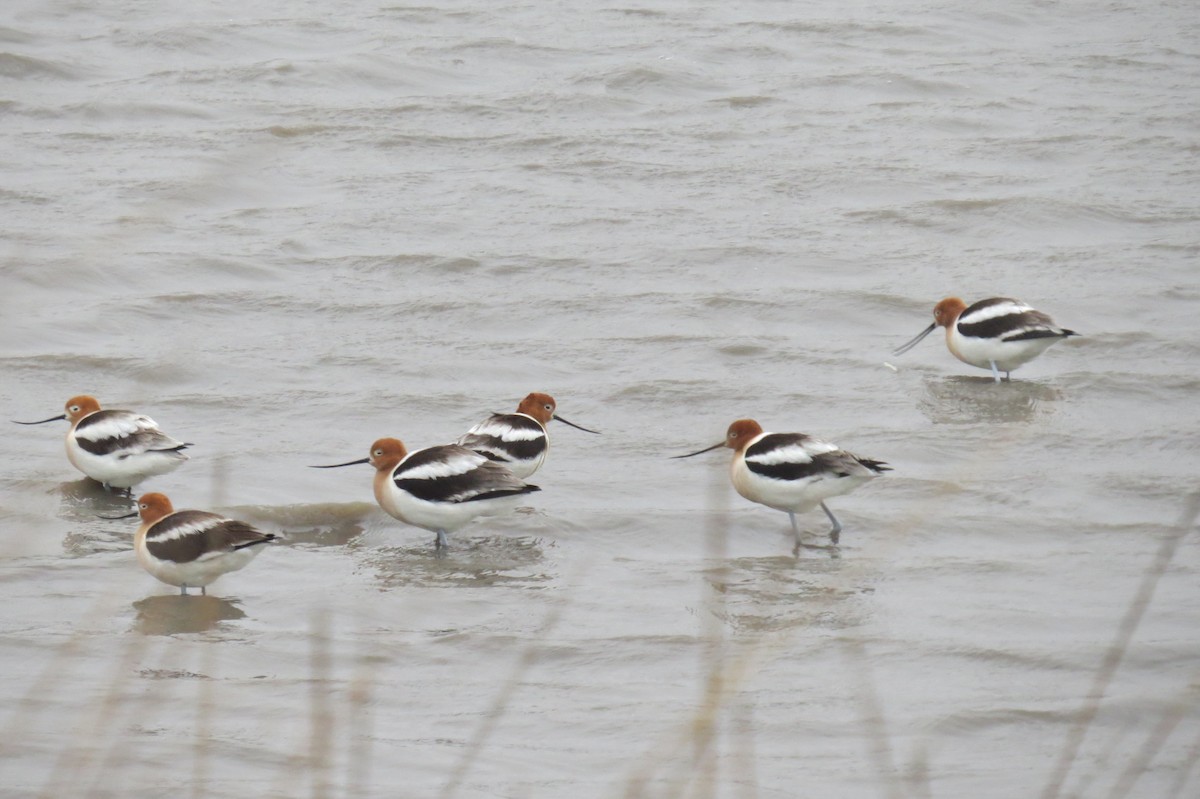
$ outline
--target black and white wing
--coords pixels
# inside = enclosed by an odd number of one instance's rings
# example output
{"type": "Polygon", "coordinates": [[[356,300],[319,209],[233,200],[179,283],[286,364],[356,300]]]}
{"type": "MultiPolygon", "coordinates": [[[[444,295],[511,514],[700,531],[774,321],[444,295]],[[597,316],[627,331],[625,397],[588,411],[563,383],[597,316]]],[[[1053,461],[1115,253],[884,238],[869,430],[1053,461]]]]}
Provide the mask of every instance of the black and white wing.
{"type": "Polygon", "coordinates": [[[247,523],[226,518],[214,513],[194,510],[184,510],[172,513],[154,524],[147,530],[145,542],[148,553],[159,560],[182,564],[221,556],[237,550],[274,540],[276,536],[270,533],[263,533],[247,523]]]}
{"type": "Polygon", "coordinates": [[[1063,338],[1077,334],[1073,331],[1057,326],[1050,316],[1018,300],[1007,298],[990,298],[972,304],[958,318],[957,331],[966,338],[991,339],[1008,342],[1045,338],[1063,338]]]}
{"type": "Polygon", "coordinates": [[[502,465],[477,452],[456,444],[432,447],[414,452],[404,459],[392,473],[391,478],[397,488],[419,499],[431,502],[450,503],[461,503],[529,493],[541,488],[525,483],[502,465]]]}
{"type": "Polygon", "coordinates": [[[102,410],[89,415],[79,422],[74,431],[74,438],[80,448],[89,453],[100,456],[112,455],[119,458],[151,452],[178,452],[190,445],[164,434],[150,417],[123,410],[102,410]]]}

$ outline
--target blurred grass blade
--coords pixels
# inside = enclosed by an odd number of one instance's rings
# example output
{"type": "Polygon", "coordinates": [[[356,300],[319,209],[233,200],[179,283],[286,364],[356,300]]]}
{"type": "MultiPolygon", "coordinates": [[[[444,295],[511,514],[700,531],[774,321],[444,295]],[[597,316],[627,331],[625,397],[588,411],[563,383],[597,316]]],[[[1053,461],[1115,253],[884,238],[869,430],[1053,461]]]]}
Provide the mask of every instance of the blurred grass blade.
{"type": "Polygon", "coordinates": [[[1200,491],[1188,497],[1178,524],[1161,541],[1158,552],[1145,573],[1138,589],[1096,674],[1083,706],[1070,730],[1050,778],[1041,795],[1042,799],[1054,799],[1058,797],[1090,727],[1094,721],[1104,696],[1154,595],[1158,582],[1169,566],[1182,539],[1193,527],[1200,512],[1200,491]]]}

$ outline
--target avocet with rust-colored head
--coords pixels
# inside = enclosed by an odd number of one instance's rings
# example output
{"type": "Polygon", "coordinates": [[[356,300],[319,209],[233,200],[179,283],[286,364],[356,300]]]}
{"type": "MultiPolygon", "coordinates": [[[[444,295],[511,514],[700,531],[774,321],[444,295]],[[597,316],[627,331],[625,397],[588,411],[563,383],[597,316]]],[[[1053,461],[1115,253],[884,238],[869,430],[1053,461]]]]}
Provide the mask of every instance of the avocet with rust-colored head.
{"type": "Polygon", "coordinates": [[[194,510],[175,510],[169,498],[161,493],[148,493],[138,498],[138,510],[128,516],[140,515],[141,524],[135,535],[135,550],[139,563],[153,576],[164,583],[180,587],[180,594],[187,595],[189,587],[199,587],[202,595],[206,593],[206,586],[226,573],[242,569],[252,561],[264,545],[276,539],[274,534],[261,532],[249,524],[204,511],[194,510]]]}
{"type": "Polygon", "coordinates": [[[1038,356],[1054,343],[1078,334],[1055,324],[1051,317],[1018,300],[1007,298],[992,298],[979,301],[969,306],[961,298],[949,297],[938,302],[933,311],[934,322],[912,340],[895,350],[893,354],[903,354],[911,349],[939,326],[946,328],[946,343],[951,353],[961,361],[983,369],[990,369],[996,382],[1001,382],[1000,371],[1008,380],[1010,372],[1038,356]]]}
{"type": "Polygon", "coordinates": [[[834,445],[800,433],[766,433],[755,420],[743,419],[732,423],[722,441],[699,451],[673,457],[679,458],[690,457],[722,447],[734,450],[731,468],[732,483],[739,494],[749,500],[787,513],[796,539],[796,553],[801,545],[801,534],[794,515],[820,506],[833,525],[829,533],[832,544],[838,544],[842,526],[824,501],[848,493],[891,468],[883,462],[856,456],[834,445]]]}
{"type": "Polygon", "coordinates": [[[163,433],[151,417],[126,410],[102,410],[95,397],[80,395],[67,400],[64,414],[35,422],[17,422],[18,424],[33,425],[66,419],[72,424],[66,435],[66,453],[73,466],[106,488],[128,489],[148,478],[170,472],[189,459],[181,450],[192,445],[177,440],[163,433]]]}
{"type": "Polygon", "coordinates": [[[382,438],[373,443],[367,458],[317,468],[335,468],[366,463],[375,467],[374,492],[377,502],[390,515],[404,522],[436,533],[435,546],[439,551],[448,545],[447,534],[457,530],[478,516],[496,514],[511,510],[520,496],[540,490],[538,486],[525,483],[502,465],[474,451],[456,444],[435,446],[409,453],[402,442],[394,438],[382,438]]]}
{"type": "Polygon", "coordinates": [[[535,392],[527,395],[519,404],[514,414],[494,414],[470,429],[456,443],[505,466],[519,479],[527,479],[541,467],[550,446],[546,427],[552,419],[589,433],[597,432],[577,425],[556,414],[555,399],[548,394],[535,392]]]}

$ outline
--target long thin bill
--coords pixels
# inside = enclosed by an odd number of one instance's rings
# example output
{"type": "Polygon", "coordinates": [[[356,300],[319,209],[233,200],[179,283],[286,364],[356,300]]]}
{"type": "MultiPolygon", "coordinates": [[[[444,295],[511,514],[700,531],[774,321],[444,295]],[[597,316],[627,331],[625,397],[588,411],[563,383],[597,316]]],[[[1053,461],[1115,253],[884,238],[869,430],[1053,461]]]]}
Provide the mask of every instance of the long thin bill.
{"type": "Polygon", "coordinates": [[[368,457],[344,463],[329,465],[313,465],[308,468],[321,468],[325,469],[330,468],[338,468],[353,465],[364,464],[370,462],[368,457]]]}
{"type": "Polygon", "coordinates": [[[910,350],[936,329],[937,325],[933,323],[914,338],[905,344],[893,351],[892,355],[897,355],[902,354],[910,350]]]}
{"type": "Polygon", "coordinates": [[[125,514],[117,516],[108,516],[98,515],[99,518],[107,520],[118,520],[130,518],[134,517],[139,515],[139,511],[135,511],[125,514]]]}
{"type": "Polygon", "coordinates": [[[598,431],[591,430],[571,422],[560,416],[554,415],[552,418],[574,428],[587,432],[595,434],[599,434],[598,431]]]}
{"type": "Polygon", "coordinates": [[[12,420],[15,423],[25,425],[37,425],[55,421],[64,420],[67,418],[65,414],[64,414],[39,421],[27,422],[12,420]]]}
{"type": "Polygon", "coordinates": [[[705,453],[718,448],[725,446],[725,440],[706,448],[687,454],[675,456],[670,456],[670,459],[686,458],[705,453]]]}

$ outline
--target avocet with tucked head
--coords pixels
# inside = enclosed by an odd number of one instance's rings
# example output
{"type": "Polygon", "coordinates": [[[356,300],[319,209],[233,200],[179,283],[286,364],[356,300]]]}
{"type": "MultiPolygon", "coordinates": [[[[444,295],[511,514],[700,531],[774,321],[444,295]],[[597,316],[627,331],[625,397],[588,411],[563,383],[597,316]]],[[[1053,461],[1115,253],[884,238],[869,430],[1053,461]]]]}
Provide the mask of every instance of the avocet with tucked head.
{"type": "Polygon", "coordinates": [[[731,423],[724,440],[699,451],[674,457],[678,458],[691,457],[723,446],[734,450],[731,468],[732,483],[739,494],[752,501],[787,513],[796,539],[795,552],[801,547],[801,534],[794,515],[820,506],[834,525],[829,533],[832,544],[838,544],[842,526],[825,503],[827,499],[851,492],[890,468],[883,462],[856,456],[831,444],[800,433],[766,433],[755,420],[743,419],[731,423]]]}
{"type": "Polygon", "coordinates": [[[447,546],[447,536],[478,516],[500,513],[511,509],[519,496],[541,490],[538,486],[525,483],[503,466],[474,451],[455,444],[434,446],[409,453],[402,442],[393,438],[383,438],[372,444],[369,457],[345,463],[313,468],[336,468],[369,462],[375,469],[374,492],[377,502],[390,515],[404,522],[437,533],[435,545],[439,550],[447,546]]]}
{"type": "Polygon", "coordinates": [[[548,452],[549,442],[546,427],[552,419],[592,434],[597,432],[577,425],[556,414],[556,404],[554,398],[547,394],[534,392],[526,396],[519,404],[515,414],[495,414],[473,427],[458,440],[457,444],[480,454],[507,467],[516,477],[523,480],[538,471],[548,452]]]}
{"type": "Polygon", "coordinates": [[[181,450],[192,445],[177,440],[163,433],[150,417],[127,410],[102,410],[95,397],[80,395],[67,400],[64,414],[35,422],[16,422],[28,426],[66,419],[72,424],[66,435],[66,453],[73,466],[105,487],[127,489],[150,477],[168,473],[189,459],[181,450]]]}
{"type": "Polygon", "coordinates": [[[274,534],[261,532],[247,523],[226,518],[217,514],[198,510],[174,510],[170,499],[162,493],[148,493],[138,498],[138,510],[128,516],[141,515],[141,524],[135,535],[135,551],[140,564],[158,580],[180,588],[180,593],[186,596],[188,587],[199,587],[202,594],[206,594],[206,586],[224,574],[242,569],[252,561],[264,545],[276,539],[274,534]]]}
{"type": "Polygon", "coordinates": [[[912,340],[893,352],[898,355],[908,351],[939,326],[946,327],[946,342],[951,353],[961,361],[983,369],[990,369],[996,382],[1001,382],[1000,371],[1008,378],[1011,371],[1035,358],[1056,342],[1078,334],[1071,330],[1057,326],[1049,316],[1018,300],[1007,298],[992,298],[979,301],[969,306],[960,298],[950,297],[940,301],[934,308],[934,322],[912,340]]]}

